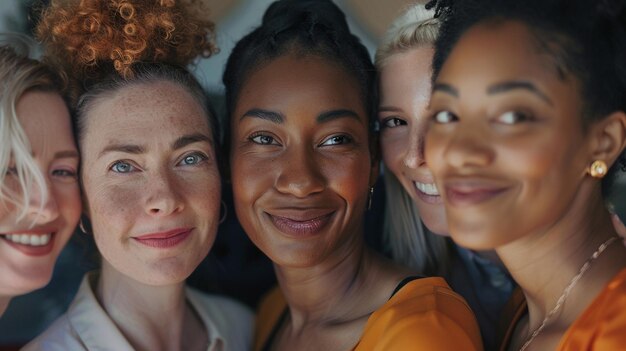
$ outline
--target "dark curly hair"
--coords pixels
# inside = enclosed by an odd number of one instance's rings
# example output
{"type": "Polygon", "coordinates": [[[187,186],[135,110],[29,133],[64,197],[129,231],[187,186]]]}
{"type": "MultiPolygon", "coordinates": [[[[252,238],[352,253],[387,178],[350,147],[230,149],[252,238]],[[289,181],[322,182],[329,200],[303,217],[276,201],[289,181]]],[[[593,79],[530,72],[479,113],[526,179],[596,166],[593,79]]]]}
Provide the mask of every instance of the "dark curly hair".
{"type": "MultiPolygon", "coordinates": [[[[336,63],[343,67],[347,72],[355,78],[362,90],[361,95],[367,111],[370,126],[373,131],[375,110],[378,104],[375,80],[375,69],[368,52],[359,39],[350,32],[344,13],[330,0],[280,0],[271,4],[263,16],[262,25],[241,39],[236,45],[229,57],[223,77],[225,88],[227,116],[231,115],[241,88],[251,74],[262,65],[274,59],[287,54],[309,55],[318,56],[336,63]]],[[[228,131],[224,136],[228,138],[228,131]]],[[[229,128],[229,123],[224,124],[229,128]]]]}
{"type": "MultiPolygon", "coordinates": [[[[568,77],[573,77],[580,83],[583,100],[583,111],[582,118],[584,125],[603,118],[615,111],[626,111],[626,0],[432,0],[427,4],[428,8],[436,7],[436,14],[442,21],[433,62],[433,80],[437,77],[444,63],[455,45],[464,32],[474,25],[491,21],[515,20],[526,24],[540,48],[551,58],[560,78],[564,80],[568,77]]],[[[626,150],[613,167],[626,168],[626,150]]]]}

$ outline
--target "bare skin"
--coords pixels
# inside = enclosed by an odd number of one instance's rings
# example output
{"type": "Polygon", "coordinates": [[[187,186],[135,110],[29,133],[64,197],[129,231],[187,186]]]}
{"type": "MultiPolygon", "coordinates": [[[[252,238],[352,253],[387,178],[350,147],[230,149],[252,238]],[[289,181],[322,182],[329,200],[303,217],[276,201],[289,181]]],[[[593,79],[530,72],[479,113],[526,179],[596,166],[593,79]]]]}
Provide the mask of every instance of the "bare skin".
{"type": "MultiPolygon", "coordinates": [[[[426,157],[443,192],[451,233],[456,242],[473,249],[494,249],[524,293],[528,304],[528,318],[517,325],[509,350],[518,350],[544,320],[572,279],[601,244],[617,235],[601,196],[600,181],[587,174],[586,169],[594,160],[601,159],[611,165],[626,146],[626,113],[616,111],[585,129],[581,127],[581,94],[575,77],[559,78],[554,72],[554,62],[538,50],[529,31],[522,22],[478,24],[464,34],[449,56],[436,82],[431,103],[433,122],[427,140],[426,157]],[[484,47],[490,47],[489,55],[484,55],[484,47]]],[[[613,241],[576,284],[561,309],[526,350],[549,350],[557,347],[565,332],[614,277],[626,267],[626,248],[613,241]]]]}
{"type": "Polygon", "coordinates": [[[279,284],[288,305],[288,318],[280,327],[272,346],[273,350],[347,350],[356,345],[370,314],[386,302],[399,282],[411,273],[366,249],[363,240],[363,214],[367,203],[368,189],[376,180],[377,164],[371,160],[366,116],[357,83],[343,68],[322,58],[285,55],[274,60],[250,75],[242,89],[232,118],[231,170],[237,216],[250,238],[274,263],[279,284]]]}

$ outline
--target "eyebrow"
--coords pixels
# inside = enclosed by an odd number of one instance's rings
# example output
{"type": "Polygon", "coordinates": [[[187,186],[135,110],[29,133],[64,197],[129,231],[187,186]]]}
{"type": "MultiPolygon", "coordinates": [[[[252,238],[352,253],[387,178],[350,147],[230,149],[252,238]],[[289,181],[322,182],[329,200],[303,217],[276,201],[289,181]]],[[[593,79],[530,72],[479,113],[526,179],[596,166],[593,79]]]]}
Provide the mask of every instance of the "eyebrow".
{"type": "Polygon", "coordinates": [[[547,95],[543,93],[540,89],[530,82],[526,81],[508,81],[495,84],[487,88],[487,94],[495,94],[508,92],[512,90],[524,90],[528,91],[532,93],[543,100],[550,105],[553,105],[553,103],[547,95]]]}
{"type": "Polygon", "coordinates": [[[458,98],[459,97],[459,93],[457,89],[452,86],[448,84],[442,83],[435,83],[433,87],[433,93],[439,91],[439,92],[443,92],[458,98]]]}
{"type": "Polygon", "coordinates": [[[206,142],[210,144],[211,144],[211,138],[203,134],[199,133],[194,133],[196,134],[185,135],[179,138],[175,141],[172,144],[171,149],[176,150],[182,148],[190,144],[192,144],[198,142],[206,142]]]}
{"type": "Polygon", "coordinates": [[[107,153],[112,152],[119,152],[133,154],[141,154],[145,152],[145,148],[141,146],[137,145],[129,144],[113,144],[106,147],[100,152],[99,157],[100,157],[107,153]]]}
{"type": "Polygon", "coordinates": [[[341,118],[353,118],[360,121],[359,116],[356,112],[346,109],[340,109],[338,110],[333,110],[322,113],[318,115],[316,119],[318,123],[322,123],[341,118]]]}
{"type": "Polygon", "coordinates": [[[240,119],[241,120],[247,117],[258,118],[270,121],[277,124],[282,124],[285,119],[282,113],[256,108],[254,108],[244,113],[240,119]]]}
{"type": "Polygon", "coordinates": [[[68,158],[79,158],[79,155],[77,151],[71,150],[67,150],[63,151],[60,151],[55,153],[54,156],[55,159],[68,158]]]}

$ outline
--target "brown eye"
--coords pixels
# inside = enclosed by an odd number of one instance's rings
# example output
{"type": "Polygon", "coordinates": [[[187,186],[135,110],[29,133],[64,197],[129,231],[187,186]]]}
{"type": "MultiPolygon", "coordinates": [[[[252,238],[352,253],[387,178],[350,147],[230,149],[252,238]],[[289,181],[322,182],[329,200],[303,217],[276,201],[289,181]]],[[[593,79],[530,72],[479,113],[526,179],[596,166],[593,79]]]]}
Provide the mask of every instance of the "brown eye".
{"type": "Polygon", "coordinates": [[[406,121],[396,117],[392,117],[392,118],[385,119],[383,122],[383,128],[393,128],[404,125],[407,125],[406,121]]]}
{"type": "Polygon", "coordinates": [[[532,120],[532,115],[523,112],[517,111],[508,111],[498,116],[497,120],[501,123],[513,125],[514,124],[527,121],[532,120]]]}
{"type": "Polygon", "coordinates": [[[438,111],[440,112],[436,112],[433,116],[433,121],[434,119],[435,123],[444,124],[451,123],[457,120],[457,117],[452,113],[448,111],[438,111]]]}
{"type": "Polygon", "coordinates": [[[278,145],[278,144],[273,137],[266,135],[263,134],[259,135],[253,136],[249,139],[255,143],[263,145],[278,145]]]}

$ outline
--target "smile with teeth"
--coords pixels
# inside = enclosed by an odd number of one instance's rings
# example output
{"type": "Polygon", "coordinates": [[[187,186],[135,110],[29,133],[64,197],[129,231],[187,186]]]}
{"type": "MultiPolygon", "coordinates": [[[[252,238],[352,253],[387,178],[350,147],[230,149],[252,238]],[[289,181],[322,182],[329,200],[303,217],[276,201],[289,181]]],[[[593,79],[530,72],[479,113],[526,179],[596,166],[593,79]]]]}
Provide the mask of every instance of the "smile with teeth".
{"type": "Polygon", "coordinates": [[[414,180],[414,184],[417,189],[423,193],[427,195],[434,196],[438,196],[440,195],[438,190],[435,184],[433,183],[423,183],[415,181],[414,180]]]}
{"type": "Polygon", "coordinates": [[[36,246],[44,246],[48,244],[51,238],[52,234],[5,234],[4,237],[8,240],[14,243],[25,245],[36,246]]]}

